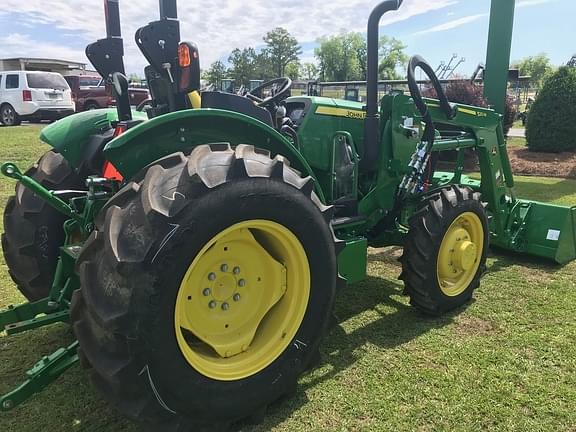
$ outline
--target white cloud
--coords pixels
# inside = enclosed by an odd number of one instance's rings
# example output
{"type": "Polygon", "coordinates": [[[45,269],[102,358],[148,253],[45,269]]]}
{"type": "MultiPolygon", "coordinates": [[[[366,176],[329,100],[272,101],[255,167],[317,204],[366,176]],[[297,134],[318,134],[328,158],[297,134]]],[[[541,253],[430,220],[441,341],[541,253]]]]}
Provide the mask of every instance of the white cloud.
{"type": "Polygon", "coordinates": [[[29,35],[18,33],[12,33],[5,36],[0,36],[0,45],[2,48],[2,58],[8,58],[23,57],[60,59],[83,62],[85,58],[83,51],[69,48],[49,43],[33,40],[29,35]]]}
{"type": "Polygon", "coordinates": [[[516,8],[520,8],[534,6],[540,5],[553,2],[555,0],[522,0],[516,3],[516,8]]]}
{"type": "MultiPolygon", "coordinates": [[[[268,31],[279,26],[285,27],[302,43],[315,41],[321,36],[335,33],[342,28],[352,31],[365,31],[369,13],[375,2],[368,0],[333,0],[328,7],[324,0],[277,0],[272,3],[265,0],[216,0],[208,2],[186,1],[180,0],[179,13],[182,24],[182,38],[197,43],[200,48],[202,67],[207,68],[211,62],[227,56],[230,51],[236,47],[257,46],[262,45],[262,36],[268,31]]],[[[41,23],[55,26],[63,33],[76,33],[78,39],[89,42],[105,36],[102,0],[24,0],[3,0],[2,9],[20,16],[18,33],[28,33],[27,27],[41,23]]],[[[158,0],[127,1],[123,0],[121,4],[122,23],[126,50],[126,64],[129,71],[141,72],[145,62],[132,40],[137,28],[158,18],[158,0]]],[[[384,26],[456,4],[459,0],[405,0],[399,11],[387,15],[381,20],[384,26]]],[[[55,47],[50,46],[50,56],[64,57],[71,52],[63,47],[60,55],[52,54],[55,47]]],[[[30,55],[25,46],[19,55],[30,55]]]]}
{"type": "Polygon", "coordinates": [[[428,29],[421,31],[415,33],[415,35],[420,35],[437,32],[441,32],[451,30],[465,25],[478,20],[488,15],[484,13],[482,14],[472,15],[453,20],[439,25],[434,26],[428,29]]]}

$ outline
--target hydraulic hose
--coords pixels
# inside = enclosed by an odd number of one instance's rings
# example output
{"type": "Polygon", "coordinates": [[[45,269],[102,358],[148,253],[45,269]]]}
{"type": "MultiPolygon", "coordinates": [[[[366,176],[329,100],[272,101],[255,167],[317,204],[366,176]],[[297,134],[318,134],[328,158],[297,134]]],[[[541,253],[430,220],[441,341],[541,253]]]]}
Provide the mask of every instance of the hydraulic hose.
{"type": "Polygon", "coordinates": [[[433,144],[435,132],[433,122],[427,106],[424,101],[419,87],[415,75],[416,68],[420,68],[429,78],[435,90],[440,103],[441,109],[449,120],[455,118],[456,112],[450,104],[442,86],[432,67],[420,56],[416,55],[410,59],[408,67],[408,85],[412,98],[426,125],[426,129],[424,133],[424,140],[433,144]]]}
{"type": "Polygon", "coordinates": [[[418,193],[424,190],[434,172],[436,162],[435,158],[431,158],[433,145],[435,140],[435,126],[427,106],[423,99],[415,74],[416,68],[421,68],[429,78],[437,94],[440,104],[441,109],[449,120],[455,117],[456,111],[452,108],[440,83],[434,71],[428,63],[421,56],[415,56],[410,59],[408,67],[408,84],[411,95],[415,105],[422,117],[425,127],[422,138],[413,155],[409,165],[410,173],[405,175],[398,189],[398,198],[397,202],[402,200],[406,194],[414,193],[418,193]]]}

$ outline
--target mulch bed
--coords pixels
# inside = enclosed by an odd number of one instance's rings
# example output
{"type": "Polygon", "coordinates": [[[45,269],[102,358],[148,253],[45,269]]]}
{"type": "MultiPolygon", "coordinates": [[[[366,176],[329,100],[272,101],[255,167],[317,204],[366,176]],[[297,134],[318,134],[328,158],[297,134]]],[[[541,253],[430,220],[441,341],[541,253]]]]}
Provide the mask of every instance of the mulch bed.
{"type": "MultiPolygon", "coordinates": [[[[514,175],[550,177],[576,179],[576,152],[552,153],[544,153],[532,152],[524,147],[508,147],[508,153],[514,175]]],[[[465,159],[465,164],[464,168],[465,172],[479,172],[479,166],[474,153],[470,152],[465,159]]],[[[436,169],[450,171],[454,169],[454,162],[440,161],[436,169]]]]}
{"type": "Polygon", "coordinates": [[[508,152],[512,167],[514,173],[520,175],[528,175],[550,177],[555,177],[576,179],[576,152],[552,153],[546,153],[530,152],[527,148],[519,147],[509,147],[508,152]]]}

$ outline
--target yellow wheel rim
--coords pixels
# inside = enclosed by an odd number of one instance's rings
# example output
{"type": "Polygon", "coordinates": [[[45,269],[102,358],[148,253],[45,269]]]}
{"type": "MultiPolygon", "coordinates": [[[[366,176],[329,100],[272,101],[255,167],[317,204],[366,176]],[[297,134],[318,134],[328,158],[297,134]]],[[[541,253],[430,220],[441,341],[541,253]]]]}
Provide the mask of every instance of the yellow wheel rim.
{"type": "Polygon", "coordinates": [[[437,265],[437,275],[439,286],[444,294],[451,297],[458,296],[466,290],[474,279],[480,265],[484,247],[484,229],[480,219],[474,212],[466,212],[457,217],[446,232],[440,247],[437,265]]]}
{"type": "Polygon", "coordinates": [[[188,269],[180,285],[175,308],[175,329],[178,345],[187,362],[200,373],[210,378],[226,381],[236,380],[252,376],[267,367],[283,353],[297,333],[305,314],[310,294],[310,273],[308,261],[304,248],[298,239],[290,230],[275,222],[263,220],[251,220],[233,225],[212,238],[200,251],[188,269]]]}

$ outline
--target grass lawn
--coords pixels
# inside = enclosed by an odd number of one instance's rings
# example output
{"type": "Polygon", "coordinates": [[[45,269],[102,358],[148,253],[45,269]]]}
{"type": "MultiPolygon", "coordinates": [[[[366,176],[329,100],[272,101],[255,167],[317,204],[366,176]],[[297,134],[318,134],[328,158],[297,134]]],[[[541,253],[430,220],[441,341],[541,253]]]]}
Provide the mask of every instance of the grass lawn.
{"type": "Polygon", "coordinates": [[[517,137],[508,137],[506,141],[507,141],[507,146],[510,147],[526,147],[526,140],[525,138],[517,137]]]}
{"type": "MultiPolygon", "coordinates": [[[[264,424],[254,427],[244,427],[243,431],[432,431],[453,430],[576,431],[576,262],[562,268],[536,259],[492,252],[488,262],[488,271],[469,308],[439,319],[424,318],[409,307],[397,277],[401,271],[395,258],[401,253],[398,247],[370,251],[369,277],[365,282],[349,287],[337,300],[336,311],[340,324],[327,337],[322,347],[323,361],[319,368],[302,377],[296,396],[271,407],[264,424]]],[[[88,376],[77,365],[46,390],[10,413],[0,414],[0,431],[36,432],[40,430],[51,432],[72,431],[133,432],[137,430],[100,399],[89,384],[88,376]]],[[[23,379],[25,371],[42,356],[71,342],[73,338],[67,326],[59,325],[12,337],[0,336],[0,394],[10,390],[23,379]]],[[[31,164],[46,148],[37,141],[39,126],[24,126],[15,129],[0,128],[0,161],[13,160],[23,168],[31,164]]],[[[576,181],[527,177],[518,179],[518,196],[576,206],[576,181]]],[[[9,276],[4,262],[0,261],[0,307],[23,301],[9,276]]],[[[14,187],[12,180],[0,179],[0,206],[2,210],[14,187]]]]}

